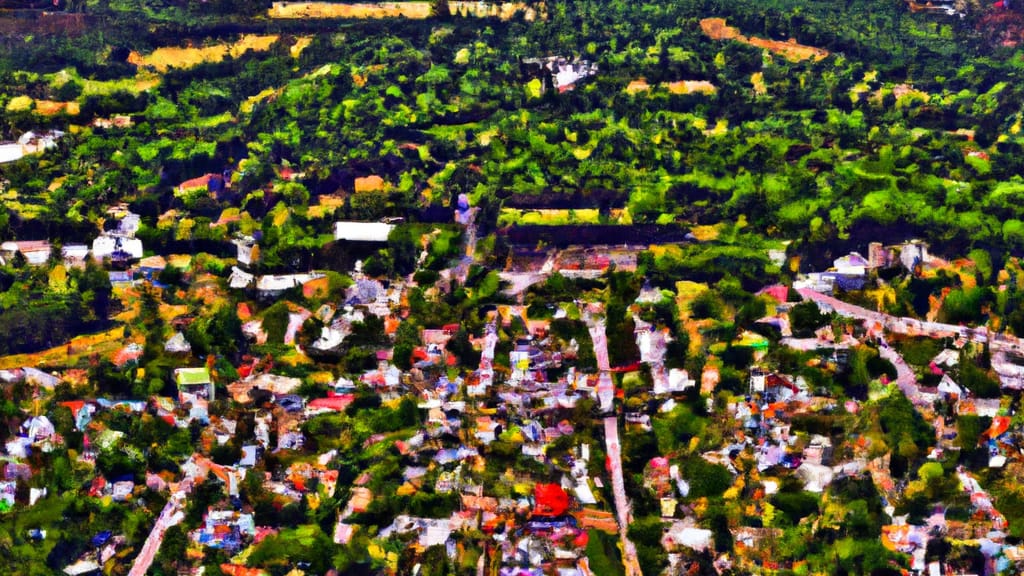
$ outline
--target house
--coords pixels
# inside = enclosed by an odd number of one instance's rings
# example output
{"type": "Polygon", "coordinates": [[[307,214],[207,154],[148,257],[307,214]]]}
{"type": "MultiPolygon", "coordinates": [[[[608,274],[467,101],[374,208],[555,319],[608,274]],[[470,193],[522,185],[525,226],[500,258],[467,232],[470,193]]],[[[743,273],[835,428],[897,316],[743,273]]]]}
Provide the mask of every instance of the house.
{"type": "Polygon", "coordinates": [[[553,57],[524,59],[521,63],[527,67],[539,68],[544,86],[552,85],[560,94],[572,90],[579,81],[597,74],[598,68],[596,64],[587,60],[579,60],[558,56],[553,57]]]}
{"type": "Polygon", "coordinates": [[[197,368],[180,368],[175,370],[174,374],[175,378],[175,382],[179,390],[180,402],[185,403],[188,396],[190,396],[212,401],[215,395],[214,385],[211,379],[209,369],[205,367],[197,368]]]}
{"type": "Polygon", "coordinates": [[[100,261],[107,259],[116,260],[120,259],[127,260],[137,260],[142,258],[143,254],[143,248],[142,241],[138,239],[124,236],[103,234],[94,240],[92,246],[92,255],[95,260],[100,261]]]}
{"type": "Polygon", "coordinates": [[[187,340],[182,332],[176,332],[165,344],[164,348],[166,352],[174,354],[189,354],[191,351],[191,345],[187,340]]]}
{"type": "Polygon", "coordinates": [[[809,444],[804,450],[804,457],[806,462],[818,465],[830,465],[833,453],[833,447],[829,438],[819,435],[814,435],[809,444]]]}
{"type": "Polygon", "coordinates": [[[92,125],[93,127],[105,129],[118,128],[130,128],[133,124],[132,117],[127,115],[116,115],[109,118],[97,118],[93,120],[92,125]]]}
{"type": "Polygon", "coordinates": [[[19,160],[27,155],[39,153],[56,147],[57,141],[65,134],[60,131],[54,130],[38,133],[31,131],[25,133],[15,142],[0,142],[0,164],[19,160]]]}
{"type": "Polygon", "coordinates": [[[870,268],[870,261],[857,252],[852,252],[847,255],[834,260],[833,265],[836,271],[842,274],[855,274],[860,275],[864,274],[866,268],[870,268]]]}
{"type": "Polygon", "coordinates": [[[108,222],[114,223],[114,226],[105,225],[106,231],[113,235],[117,235],[130,237],[134,237],[141,225],[141,216],[132,212],[128,209],[127,205],[122,203],[111,207],[107,210],[108,222]]]}
{"type": "Polygon", "coordinates": [[[229,278],[229,286],[234,289],[248,289],[255,281],[255,277],[254,275],[244,271],[234,265],[232,268],[232,273],[229,278]]]}
{"type": "Polygon", "coordinates": [[[673,368],[669,371],[667,380],[664,378],[656,378],[654,382],[653,394],[665,394],[682,392],[696,385],[696,381],[690,378],[686,370],[673,368]]]}
{"type": "Polygon", "coordinates": [[[205,189],[205,190],[219,195],[226,188],[230,188],[230,178],[226,179],[224,174],[210,173],[182,182],[175,191],[176,195],[180,196],[192,191],[205,189]]]}
{"type": "Polygon", "coordinates": [[[928,245],[922,241],[916,240],[912,240],[900,245],[886,248],[892,253],[898,253],[898,261],[909,271],[913,271],[918,264],[923,264],[928,263],[931,259],[928,253],[928,245]]]}
{"type": "Polygon", "coordinates": [[[37,241],[10,241],[0,244],[0,251],[8,261],[19,253],[24,257],[27,264],[33,266],[38,266],[46,264],[51,254],[51,246],[49,242],[45,240],[37,241]]]}
{"type": "Polygon", "coordinates": [[[334,230],[334,240],[369,242],[387,242],[388,237],[395,226],[390,224],[373,222],[340,221],[335,223],[334,230]]]}
{"type": "MultiPolygon", "coordinates": [[[[256,279],[256,287],[258,295],[262,297],[275,297],[290,289],[301,286],[307,282],[324,277],[324,274],[314,272],[306,274],[272,275],[267,275],[261,276],[256,279]]],[[[233,278],[235,268],[233,268],[233,278]]],[[[234,277],[231,282],[234,283],[234,277]]]]}
{"type": "Polygon", "coordinates": [[[167,260],[162,256],[156,255],[141,259],[138,265],[138,269],[143,276],[149,280],[152,280],[158,276],[167,266],[167,260]]]}
{"type": "Polygon", "coordinates": [[[46,388],[51,390],[60,383],[60,378],[33,367],[25,367],[23,370],[23,377],[25,381],[31,385],[46,388]]]}
{"type": "Polygon", "coordinates": [[[253,259],[253,250],[256,245],[256,240],[249,236],[242,236],[244,237],[234,239],[232,242],[236,247],[236,259],[240,265],[251,266],[253,259]]]}
{"type": "Polygon", "coordinates": [[[84,244],[69,244],[62,246],[61,251],[63,262],[66,267],[70,267],[81,268],[85,266],[89,251],[89,247],[84,244]]]}
{"type": "Polygon", "coordinates": [[[256,532],[255,522],[252,514],[245,514],[231,510],[211,510],[205,515],[203,527],[192,533],[192,540],[198,544],[212,548],[233,551],[239,550],[242,546],[244,538],[255,536],[256,532]]]}
{"type": "Polygon", "coordinates": [[[121,270],[117,271],[109,271],[108,274],[109,280],[112,285],[124,285],[132,283],[133,279],[132,272],[125,270],[121,270]]]}

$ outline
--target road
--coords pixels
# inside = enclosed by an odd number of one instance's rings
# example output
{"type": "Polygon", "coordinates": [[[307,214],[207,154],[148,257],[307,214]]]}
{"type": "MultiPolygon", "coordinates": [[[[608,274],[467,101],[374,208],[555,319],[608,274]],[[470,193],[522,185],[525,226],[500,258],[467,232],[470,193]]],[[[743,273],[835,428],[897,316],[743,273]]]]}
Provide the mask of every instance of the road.
{"type": "Polygon", "coordinates": [[[180,490],[173,493],[163,509],[134,562],[128,576],[145,576],[151,566],[160,547],[167,529],[181,522],[184,517],[183,509],[185,501],[185,490],[180,490]]]}
{"type": "Polygon", "coordinates": [[[977,343],[989,342],[991,351],[1018,352],[1023,350],[1020,339],[1014,336],[995,334],[990,338],[986,329],[944,323],[923,321],[911,318],[893,316],[844,302],[833,297],[805,288],[797,291],[803,298],[831,308],[841,315],[862,319],[869,323],[868,329],[880,326],[893,333],[912,336],[948,337],[946,336],[963,337],[977,343]]]}
{"type": "MultiPolygon", "coordinates": [[[[1021,349],[1021,339],[996,333],[991,339],[987,330],[933,322],[923,322],[915,319],[895,317],[843,302],[835,298],[806,289],[797,291],[805,298],[830,307],[842,315],[865,320],[891,332],[905,335],[938,337],[959,336],[978,343],[988,343],[995,356],[1005,357],[1008,352],[1019,353],[1021,349]]],[[[882,344],[879,348],[880,356],[893,364],[897,371],[897,385],[923,415],[934,424],[941,445],[941,435],[945,431],[942,422],[931,411],[931,405],[921,397],[915,374],[902,357],[884,342],[884,334],[882,344]]],[[[990,520],[993,532],[1006,529],[1006,518],[993,506],[991,497],[967,470],[960,466],[956,473],[963,488],[971,498],[972,506],[990,520]]],[[[868,329],[875,329],[870,324],[868,329]]]]}
{"type": "Polygon", "coordinates": [[[610,463],[612,480],[612,485],[622,546],[626,576],[642,576],[636,554],[635,545],[628,539],[628,527],[631,522],[631,507],[625,491],[621,460],[621,447],[618,434],[618,416],[609,416],[604,419],[607,455],[610,463]]]}
{"type": "MultiPolygon", "coordinates": [[[[625,491],[621,457],[621,447],[618,431],[618,415],[611,415],[604,419],[607,457],[609,462],[624,564],[627,576],[642,576],[637,557],[635,545],[628,539],[628,527],[631,521],[631,506],[625,491]]],[[[598,385],[598,393],[604,412],[606,402],[609,409],[613,407],[614,386],[611,378],[604,319],[595,315],[600,309],[600,305],[590,304],[582,315],[594,344],[594,350],[598,366],[601,372],[598,385]]]]}
{"type": "Polygon", "coordinates": [[[893,364],[897,372],[896,384],[908,399],[919,409],[926,408],[931,410],[931,404],[922,398],[915,374],[900,354],[888,346],[880,346],[879,353],[882,358],[893,364]]]}
{"type": "Polygon", "coordinates": [[[1015,336],[989,333],[987,329],[924,321],[911,318],[892,316],[847,303],[830,296],[807,289],[799,289],[799,293],[804,298],[831,309],[844,316],[861,319],[865,321],[869,330],[877,333],[881,329],[897,334],[912,336],[925,336],[934,338],[953,337],[962,337],[977,343],[988,343],[992,358],[992,367],[999,376],[1004,387],[1014,389],[1024,389],[1024,367],[1012,361],[1009,356],[1024,357],[1024,341],[1015,336]]]}

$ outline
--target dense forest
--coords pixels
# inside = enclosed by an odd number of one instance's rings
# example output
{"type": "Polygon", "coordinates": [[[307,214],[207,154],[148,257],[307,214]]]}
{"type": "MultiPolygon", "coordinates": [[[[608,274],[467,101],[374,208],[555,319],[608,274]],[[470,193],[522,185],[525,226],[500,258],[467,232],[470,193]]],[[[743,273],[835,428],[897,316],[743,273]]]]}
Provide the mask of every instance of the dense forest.
{"type": "MultiPolygon", "coordinates": [[[[74,130],[55,153],[1,169],[17,200],[6,204],[0,223],[6,236],[75,238],[106,201],[128,197],[152,219],[159,210],[191,202],[170,192],[179,181],[246,162],[235,192],[250,215],[260,219],[268,204],[249,200],[282,163],[305,175],[295,183],[312,197],[351,189],[354,177],[379,173],[392,187],[384,203],[350,201],[345,207],[355,218],[410,214],[422,205],[445,204],[462,192],[495,204],[514,196],[571,197],[588,206],[591,193],[628,210],[634,222],[712,223],[744,216],[753,229],[772,238],[798,240],[793,249],[812,256],[863,244],[888,230],[929,239],[939,253],[958,254],[979,246],[999,258],[1024,243],[1023,217],[1012,200],[1020,186],[1019,93],[1015,80],[1023,62],[1015,47],[992,45],[971,19],[912,15],[903,1],[769,2],[752,11],[743,3],[705,0],[688,2],[559,2],[544,21],[267,21],[252,7],[242,19],[233,3],[145,3],[156,23],[141,23],[131,2],[86,2],[81,8],[94,23],[79,36],[10,34],[0,68],[4,87],[2,133],[12,140],[28,129],[63,128],[113,114],[133,114],[138,120],[130,130],[74,130]],[[129,56],[169,44],[229,42],[241,32],[277,35],[270,49],[158,72],[129,56]],[[519,61],[541,55],[579,56],[597,62],[599,76],[564,94],[529,94],[519,61]],[[713,40],[701,33],[700,18],[718,16],[747,34],[802,43],[830,51],[825,60],[794,62],[737,42],[713,40]],[[43,117],[19,98],[79,103],[77,114],[43,117]],[[684,80],[709,81],[715,93],[679,94],[656,85],[684,80]],[[288,51],[306,34],[313,38],[297,58],[288,51]],[[655,88],[641,93],[625,89],[639,77],[655,88]]],[[[208,216],[234,204],[230,200],[197,207],[208,216]]]]}

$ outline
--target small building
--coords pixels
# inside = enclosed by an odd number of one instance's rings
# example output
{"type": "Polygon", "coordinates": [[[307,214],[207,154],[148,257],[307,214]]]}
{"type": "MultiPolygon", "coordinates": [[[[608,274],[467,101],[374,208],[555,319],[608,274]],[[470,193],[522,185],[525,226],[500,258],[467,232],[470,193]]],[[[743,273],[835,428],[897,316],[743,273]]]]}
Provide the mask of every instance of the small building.
{"type": "Polygon", "coordinates": [[[391,224],[374,222],[341,221],[335,223],[334,234],[334,240],[370,242],[386,242],[391,232],[395,226],[391,224]]]}
{"type": "Polygon", "coordinates": [[[89,247],[84,244],[67,244],[61,247],[61,253],[64,265],[67,267],[81,268],[85,266],[89,251],[89,247]]]}
{"type": "Polygon", "coordinates": [[[9,260],[19,253],[24,257],[27,264],[33,266],[37,266],[44,265],[49,259],[51,252],[51,246],[49,241],[43,240],[37,241],[10,241],[0,244],[0,254],[2,254],[9,260]]]}
{"type": "Polygon", "coordinates": [[[143,246],[141,240],[124,236],[104,234],[98,237],[93,241],[92,248],[93,259],[101,261],[107,258],[113,259],[137,260],[142,258],[143,254],[143,246]]]}
{"type": "Polygon", "coordinates": [[[209,370],[205,367],[199,367],[197,368],[179,368],[174,371],[175,381],[179,391],[179,399],[183,404],[189,396],[199,398],[210,401],[214,400],[215,394],[215,390],[209,370]]]}
{"type": "Polygon", "coordinates": [[[252,237],[246,236],[241,238],[237,238],[232,242],[236,247],[236,259],[240,265],[251,266],[253,259],[253,250],[256,245],[256,241],[252,237]]]}
{"type": "Polygon", "coordinates": [[[25,133],[15,142],[4,142],[0,143],[0,163],[11,162],[21,159],[26,155],[40,153],[49,149],[55,148],[59,139],[65,134],[60,131],[55,130],[38,133],[31,131],[25,133]]]}
{"type": "MultiPolygon", "coordinates": [[[[256,281],[256,288],[259,296],[266,297],[273,297],[278,296],[288,290],[294,288],[301,286],[307,282],[324,277],[324,275],[319,273],[302,274],[278,275],[266,275],[258,277],[256,281]]],[[[234,287],[234,280],[232,280],[232,287],[234,287]]],[[[233,279],[235,275],[233,268],[233,279]]]]}
{"type": "Polygon", "coordinates": [[[819,435],[814,435],[809,444],[804,450],[804,457],[806,461],[812,464],[825,465],[830,465],[833,454],[833,447],[829,438],[819,435]]]}

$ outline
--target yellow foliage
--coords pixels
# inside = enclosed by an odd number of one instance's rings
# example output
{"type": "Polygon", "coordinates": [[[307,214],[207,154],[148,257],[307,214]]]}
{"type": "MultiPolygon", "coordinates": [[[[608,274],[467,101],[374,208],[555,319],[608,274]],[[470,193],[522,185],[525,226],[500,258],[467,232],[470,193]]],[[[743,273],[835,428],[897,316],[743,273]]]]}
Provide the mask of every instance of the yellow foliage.
{"type": "Polygon", "coordinates": [[[757,72],[752,74],[751,79],[751,83],[753,87],[755,94],[759,95],[763,95],[767,94],[767,88],[766,84],[764,80],[764,76],[762,72],[757,72]]]}
{"type": "Polygon", "coordinates": [[[7,105],[7,111],[11,112],[26,111],[31,109],[35,101],[29,96],[21,95],[23,96],[16,96],[9,101],[7,105]]]}
{"type": "Polygon", "coordinates": [[[56,292],[64,292],[67,288],[67,271],[63,265],[56,265],[51,271],[49,275],[49,285],[50,289],[56,292]]]}
{"type": "MultiPolygon", "coordinates": [[[[172,68],[187,69],[206,62],[219,62],[228,56],[237,57],[249,50],[256,52],[262,52],[268,50],[278,39],[278,35],[267,35],[263,36],[250,34],[244,36],[238,41],[232,44],[219,44],[200,48],[192,47],[162,47],[145,56],[135,51],[130,53],[128,61],[138,66],[148,66],[162,73],[172,68]]],[[[301,51],[312,40],[307,38],[305,46],[300,47],[297,53],[293,51],[293,56],[297,56],[301,51]]]]}
{"type": "Polygon", "coordinates": [[[542,94],[543,87],[541,82],[538,78],[534,78],[526,84],[525,89],[527,96],[531,98],[540,98],[542,94]]]}

